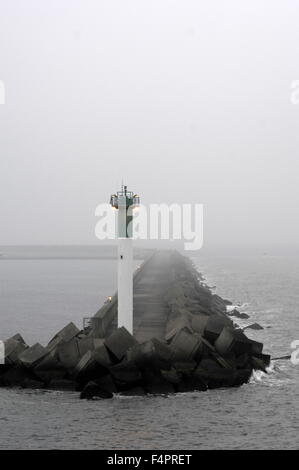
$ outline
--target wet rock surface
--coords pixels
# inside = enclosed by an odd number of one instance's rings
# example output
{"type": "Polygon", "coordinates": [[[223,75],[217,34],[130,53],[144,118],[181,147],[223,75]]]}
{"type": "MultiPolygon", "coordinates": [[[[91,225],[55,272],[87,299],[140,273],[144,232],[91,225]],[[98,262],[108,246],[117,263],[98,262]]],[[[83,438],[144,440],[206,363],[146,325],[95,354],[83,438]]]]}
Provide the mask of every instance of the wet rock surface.
{"type": "MultiPolygon", "coordinates": [[[[212,293],[189,259],[174,251],[156,252],[142,267],[134,278],[134,337],[124,328],[116,328],[117,309],[114,301],[95,315],[97,321],[81,331],[72,322],[57,333],[45,347],[38,343],[28,346],[19,333],[5,341],[5,364],[0,366],[0,387],[46,388],[53,390],[76,390],[81,393],[79,398],[94,399],[109,399],[116,393],[135,396],[147,394],[166,394],[198,390],[203,391],[214,388],[240,386],[248,381],[254,369],[265,371],[270,362],[270,356],[263,354],[263,345],[248,338],[242,329],[237,327],[230,317],[238,316],[235,309],[227,315],[227,306],[230,302],[212,293]]],[[[246,328],[259,328],[253,324],[246,328]]]]}

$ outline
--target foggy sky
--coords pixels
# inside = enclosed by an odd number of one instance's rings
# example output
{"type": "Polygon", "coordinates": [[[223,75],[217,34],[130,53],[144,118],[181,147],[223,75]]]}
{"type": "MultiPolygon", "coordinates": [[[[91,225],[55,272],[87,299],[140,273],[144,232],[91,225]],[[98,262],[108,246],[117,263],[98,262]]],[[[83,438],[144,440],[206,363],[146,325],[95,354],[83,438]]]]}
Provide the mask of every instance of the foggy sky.
{"type": "Polygon", "coordinates": [[[96,205],[109,201],[110,194],[119,188],[122,178],[134,192],[139,193],[144,204],[152,202],[203,203],[205,208],[204,243],[297,243],[299,233],[298,210],[299,194],[298,181],[299,107],[290,103],[290,84],[299,77],[299,1],[251,0],[204,0],[94,0],[0,0],[0,79],[5,83],[6,104],[0,106],[0,244],[69,244],[99,243],[94,234],[96,205]]]}

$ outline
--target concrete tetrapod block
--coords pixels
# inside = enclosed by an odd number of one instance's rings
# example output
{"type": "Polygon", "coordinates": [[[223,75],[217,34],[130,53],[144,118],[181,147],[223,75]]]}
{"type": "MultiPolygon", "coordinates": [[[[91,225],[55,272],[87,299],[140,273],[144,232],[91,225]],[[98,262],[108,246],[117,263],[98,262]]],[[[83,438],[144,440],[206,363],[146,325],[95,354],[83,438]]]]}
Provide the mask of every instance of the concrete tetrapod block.
{"type": "Polygon", "coordinates": [[[27,343],[25,341],[22,336],[18,333],[16,334],[10,338],[9,337],[8,341],[12,339],[18,341],[20,343],[21,343],[27,347],[28,347],[27,343]]]}
{"type": "Polygon", "coordinates": [[[32,388],[41,388],[43,384],[31,371],[31,370],[19,365],[16,365],[4,373],[1,377],[1,385],[6,386],[15,386],[26,387],[32,385],[32,388]]]}
{"type": "Polygon", "coordinates": [[[58,337],[60,338],[66,342],[70,340],[77,335],[80,331],[73,322],[71,322],[68,324],[55,335],[50,342],[54,340],[57,336],[58,337]]]}
{"type": "Polygon", "coordinates": [[[47,383],[53,380],[58,380],[64,378],[66,374],[66,370],[63,365],[48,353],[33,369],[35,375],[39,377],[42,380],[47,383]]]}
{"type": "Polygon", "coordinates": [[[67,325],[54,336],[48,344],[47,346],[47,350],[50,351],[57,347],[61,342],[67,342],[69,341],[79,334],[80,331],[73,322],[71,322],[67,325]]]}
{"type": "Polygon", "coordinates": [[[202,344],[201,339],[198,335],[189,333],[184,330],[180,330],[176,335],[171,342],[171,347],[174,351],[173,358],[176,361],[183,361],[190,360],[196,357],[200,354],[202,348],[202,344]]]}
{"type": "Polygon", "coordinates": [[[257,353],[253,353],[254,357],[260,360],[264,363],[265,367],[268,367],[270,364],[271,360],[271,356],[267,354],[257,353]]]}
{"type": "Polygon", "coordinates": [[[97,379],[104,375],[108,375],[108,370],[111,365],[111,361],[104,345],[100,347],[93,351],[87,351],[77,364],[73,372],[73,375],[79,383],[86,383],[93,380],[97,379]]]}
{"type": "Polygon", "coordinates": [[[138,385],[142,381],[142,377],[141,373],[133,361],[131,363],[125,360],[120,363],[110,367],[110,373],[116,385],[118,390],[123,390],[134,385],[138,385]]]}
{"type": "Polygon", "coordinates": [[[117,393],[117,390],[111,375],[109,374],[107,374],[95,380],[95,383],[103,390],[107,392],[113,393],[117,393]]]}
{"type": "Polygon", "coordinates": [[[191,325],[193,330],[201,335],[205,334],[204,333],[205,328],[209,319],[209,317],[208,315],[196,314],[197,315],[193,315],[192,318],[191,325]]]}
{"type": "Polygon", "coordinates": [[[179,384],[181,380],[181,377],[177,370],[173,367],[169,370],[161,370],[161,373],[164,379],[169,382],[175,385],[179,384]]]}
{"type": "Polygon", "coordinates": [[[103,388],[97,383],[93,381],[91,381],[86,384],[80,395],[80,399],[92,399],[95,397],[103,399],[106,399],[113,398],[113,394],[114,393],[109,390],[105,390],[105,388],[103,388]]]}
{"type": "Polygon", "coordinates": [[[254,370],[260,370],[266,373],[267,373],[266,366],[266,365],[263,360],[254,356],[252,356],[251,360],[252,366],[254,370]]]}
{"type": "Polygon", "coordinates": [[[207,385],[210,389],[222,387],[229,387],[233,386],[236,379],[236,371],[233,369],[225,369],[220,366],[213,360],[203,359],[199,364],[194,373],[194,378],[197,378],[207,385]]]}
{"type": "Polygon", "coordinates": [[[78,340],[79,353],[81,357],[88,351],[92,351],[101,346],[104,344],[104,339],[99,339],[91,337],[84,337],[78,340]]]}
{"type": "Polygon", "coordinates": [[[161,368],[170,369],[173,355],[173,350],[169,347],[167,343],[157,339],[153,338],[152,340],[136,345],[128,350],[126,356],[127,360],[135,362],[137,366],[141,369],[148,368],[161,368]]]}
{"type": "Polygon", "coordinates": [[[120,361],[125,355],[128,349],[132,347],[138,343],[134,337],[123,327],[116,329],[107,339],[106,338],[104,343],[108,350],[120,361]]]}
{"type": "Polygon", "coordinates": [[[7,365],[11,365],[20,363],[19,358],[19,357],[24,351],[28,349],[28,346],[22,342],[17,340],[12,337],[5,341],[5,350],[4,348],[5,354],[5,364],[7,365]]]}
{"type": "Polygon", "coordinates": [[[241,330],[234,329],[229,327],[224,327],[216,340],[214,344],[216,350],[219,354],[223,356],[233,352],[238,356],[246,352],[250,353],[252,350],[253,343],[247,338],[241,330]]]}
{"type": "Polygon", "coordinates": [[[251,348],[252,354],[262,354],[263,348],[263,344],[259,342],[255,341],[251,339],[248,339],[251,345],[251,348]]]}
{"type": "Polygon", "coordinates": [[[166,331],[165,340],[167,341],[171,341],[174,336],[180,331],[183,330],[183,329],[192,333],[191,323],[190,322],[188,317],[184,315],[185,316],[179,316],[174,319],[170,319],[167,324],[166,327],[166,331]]]}
{"type": "Polygon", "coordinates": [[[27,349],[19,355],[19,359],[20,363],[26,367],[31,368],[35,367],[48,353],[46,349],[41,345],[38,343],[34,344],[34,345],[27,349]]]}
{"type": "Polygon", "coordinates": [[[105,345],[103,345],[98,347],[93,351],[92,355],[95,360],[101,365],[104,367],[108,367],[113,364],[112,363],[111,357],[105,345]]]}
{"type": "Polygon", "coordinates": [[[143,386],[146,392],[150,394],[169,394],[175,392],[175,388],[173,384],[164,378],[161,372],[152,370],[151,369],[147,369],[142,372],[143,382],[143,386]]]}
{"type": "Polygon", "coordinates": [[[71,370],[77,365],[80,359],[80,354],[78,344],[78,342],[76,338],[72,338],[70,341],[66,342],[61,342],[57,347],[57,357],[59,361],[66,369],[71,370]]]}
{"type": "Polygon", "coordinates": [[[221,333],[223,329],[226,325],[226,323],[220,315],[212,314],[209,318],[205,327],[204,332],[204,336],[210,343],[214,344],[214,343],[221,333]]]}

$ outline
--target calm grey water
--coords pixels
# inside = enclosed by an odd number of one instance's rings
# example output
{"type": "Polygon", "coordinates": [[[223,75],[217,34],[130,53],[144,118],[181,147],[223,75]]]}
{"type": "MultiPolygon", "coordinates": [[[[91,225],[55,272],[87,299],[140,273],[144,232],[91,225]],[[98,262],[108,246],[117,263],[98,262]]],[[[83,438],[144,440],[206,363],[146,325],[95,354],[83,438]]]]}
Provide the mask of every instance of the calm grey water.
{"type": "MultiPolygon", "coordinates": [[[[268,375],[256,374],[249,384],[237,389],[229,389],[183,394],[167,397],[118,397],[105,401],[79,401],[78,393],[0,389],[0,449],[64,449],[219,449],[298,449],[299,421],[299,366],[292,365],[290,361],[282,361],[273,366],[268,375]]],[[[83,317],[94,313],[104,300],[116,288],[116,263],[110,260],[36,259],[32,260],[2,259],[0,263],[0,338],[4,339],[19,330],[29,343],[40,341],[45,344],[55,332],[69,321],[75,321],[80,327],[83,317]]],[[[250,253],[203,252],[194,260],[210,285],[217,285],[216,292],[242,306],[241,310],[250,313],[252,322],[257,321],[267,328],[261,331],[249,333],[251,337],[264,342],[266,351],[276,355],[291,353],[290,343],[299,337],[299,254],[266,254],[257,249],[250,253]]]]}

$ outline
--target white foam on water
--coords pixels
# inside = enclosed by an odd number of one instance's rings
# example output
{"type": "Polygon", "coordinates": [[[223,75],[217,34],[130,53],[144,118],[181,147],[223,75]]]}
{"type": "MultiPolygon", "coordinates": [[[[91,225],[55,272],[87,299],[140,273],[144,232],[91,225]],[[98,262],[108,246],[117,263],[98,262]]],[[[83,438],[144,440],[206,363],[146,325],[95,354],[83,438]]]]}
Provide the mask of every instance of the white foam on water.
{"type": "Polygon", "coordinates": [[[230,312],[236,309],[238,310],[242,310],[242,313],[244,313],[244,310],[249,307],[250,304],[247,302],[243,302],[245,303],[232,305],[227,305],[226,308],[227,312],[230,312]]]}

